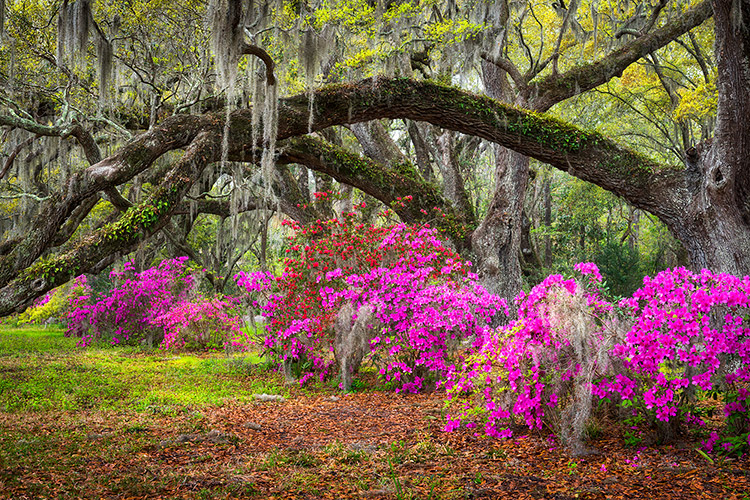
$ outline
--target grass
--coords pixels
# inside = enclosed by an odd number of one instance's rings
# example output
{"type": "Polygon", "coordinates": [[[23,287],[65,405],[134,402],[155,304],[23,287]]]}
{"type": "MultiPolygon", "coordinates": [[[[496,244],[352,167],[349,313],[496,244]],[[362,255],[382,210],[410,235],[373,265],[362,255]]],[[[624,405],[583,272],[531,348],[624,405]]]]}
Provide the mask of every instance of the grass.
{"type": "Polygon", "coordinates": [[[265,369],[255,354],[176,354],[132,347],[94,346],[83,350],[59,330],[0,327],[0,498],[344,498],[492,498],[501,492],[509,498],[601,498],[600,484],[612,474],[620,479],[605,484],[622,497],[654,487],[653,474],[666,486],[653,495],[663,498],[697,498],[709,487],[716,498],[740,498],[750,487],[747,458],[710,462],[695,452],[695,442],[682,449],[631,449],[604,420],[598,434],[607,453],[573,460],[546,440],[547,433],[501,442],[479,438],[466,429],[448,435],[439,431],[444,407],[441,394],[401,395],[383,391],[372,372],[361,373],[362,387],[344,396],[331,383],[322,382],[303,389],[284,385],[283,375],[265,369]],[[281,394],[288,398],[285,403],[254,401],[257,393],[281,394]]]}
{"type": "MultiPolygon", "coordinates": [[[[81,349],[59,329],[0,327],[0,499],[6,489],[22,488],[25,495],[36,498],[59,497],[138,496],[170,491],[176,485],[188,483],[190,479],[175,472],[149,477],[143,465],[130,469],[101,467],[107,464],[126,463],[136,457],[159,449],[167,433],[207,433],[202,409],[253,401],[253,394],[262,393],[289,395],[281,376],[261,369],[259,356],[248,353],[175,354],[135,347],[102,345],[81,349]],[[21,481],[29,471],[44,471],[35,475],[39,481],[21,481]]],[[[228,493],[253,492],[252,483],[229,487],[228,493]]]]}
{"type": "Polygon", "coordinates": [[[84,350],[76,347],[76,339],[65,338],[60,329],[23,329],[3,327],[0,331],[0,409],[6,412],[60,410],[65,411],[127,409],[138,411],[172,412],[189,407],[220,405],[228,401],[249,402],[255,393],[284,394],[285,389],[280,379],[257,369],[259,361],[258,356],[247,354],[226,355],[221,353],[193,355],[189,354],[169,354],[132,347],[93,347],[84,350]]]}

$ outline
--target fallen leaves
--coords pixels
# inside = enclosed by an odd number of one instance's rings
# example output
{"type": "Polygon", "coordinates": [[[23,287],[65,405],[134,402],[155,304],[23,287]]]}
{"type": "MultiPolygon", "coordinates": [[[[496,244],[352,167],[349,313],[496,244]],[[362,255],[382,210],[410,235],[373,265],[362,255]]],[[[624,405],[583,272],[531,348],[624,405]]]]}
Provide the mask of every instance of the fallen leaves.
{"type": "Polygon", "coordinates": [[[410,395],[376,392],[332,396],[329,390],[313,393],[297,390],[285,401],[253,401],[184,411],[176,415],[133,415],[115,412],[0,414],[0,498],[80,497],[85,498],[266,498],[291,499],[378,498],[510,498],[518,499],[741,498],[749,491],[750,464],[747,459],[707,462],[693,450],[694,443],[636,449],[625,447],[615,428],[605,431],[602,439],[588,444],[597,452],[573,458],[546,435],[526,435],[502,442],[476,436],[468,430],[442,433],[442,394],[410,395]]]}

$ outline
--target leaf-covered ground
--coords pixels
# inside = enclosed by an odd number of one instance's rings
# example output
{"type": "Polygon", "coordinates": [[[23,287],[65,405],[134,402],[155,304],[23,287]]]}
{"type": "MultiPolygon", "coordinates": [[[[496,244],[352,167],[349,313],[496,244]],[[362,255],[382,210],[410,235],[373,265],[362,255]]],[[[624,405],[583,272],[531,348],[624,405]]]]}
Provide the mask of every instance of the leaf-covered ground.
{"type": "Polygon", "coordinates": [[[0,498],[377,498],[675,498],[750,498],[750,462],[747,458],[706,460],[687,437],[670,446],[643,446],[650,437],[615,421],[600,421],[599,438],[589,443],[594,453],[574,459],[545,433],[521,435],[507,442],[475,437],[471,431],[442,432],[443,394],[401,395],[374,390],[343,395],[327,384],[313,389],[285,388],[278,375],[238,358],[222,356],[164,356],[124,350],[79,351],[65,348],[67,339],[44,332],[14,338],[0,334],[0,498]],[[284,400],[258,400],[254,394],[283,394],[284,400]]]}

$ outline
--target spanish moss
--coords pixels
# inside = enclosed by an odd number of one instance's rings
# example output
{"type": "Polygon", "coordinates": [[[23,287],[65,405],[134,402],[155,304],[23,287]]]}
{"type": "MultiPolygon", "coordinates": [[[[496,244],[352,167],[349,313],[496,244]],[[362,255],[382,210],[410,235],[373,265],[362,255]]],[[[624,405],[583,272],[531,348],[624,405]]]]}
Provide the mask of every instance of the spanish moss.
{"type": "Polygon", "coordinates": [[[90,22],[92,18],[90,0],[76,0],[72,3],[64,0],[58,14],[57,60],[61,64],[68,62],[78,67],[84,61],[89,38],[90,22]]]}
{"type": "Polygon", "coordinates": [[[211,34],[211,48],[214,55],[217,73],[217,82],[220,88],[229,89],[234,86],[237,74],[237,64],[240,57],[243,40],[243,30],[241,25],[242,13],[242,5],[240,0],[210,0],[207,13],[211,34]]]}

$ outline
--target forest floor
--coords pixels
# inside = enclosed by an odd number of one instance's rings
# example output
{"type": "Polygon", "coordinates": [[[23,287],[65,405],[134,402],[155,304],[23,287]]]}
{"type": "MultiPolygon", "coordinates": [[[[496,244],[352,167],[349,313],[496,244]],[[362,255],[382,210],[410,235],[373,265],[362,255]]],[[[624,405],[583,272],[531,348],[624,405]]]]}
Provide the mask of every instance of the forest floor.
{"type": "Polygon", "coordinates": [[[708,457],[696,451],[698,444],[690,435],[670,445],[652,445],[647,431],[613,421],[600,421],[588,455],[573,457],[546,433],[519,433],[515,438],[501,441],[479,437],[467,429],[444,433],[444,394],[403,395],[372,389],[343,395],[330,385],[302,388],[284,386],[278,374],[262,369],[255,359],[210,355],[161,355],[128,348],[77,350],[71,340],[54,331],[0,331],[0,498],[26,499],[51,498],[280,498],[290,499],[367,498],[380,499],[434,498],[594,499],[641,498],[680,499],[701,498],[750,498],[750,459],[708,457]],[[283,396],[258,399],[258,394],[283,396]]]}

